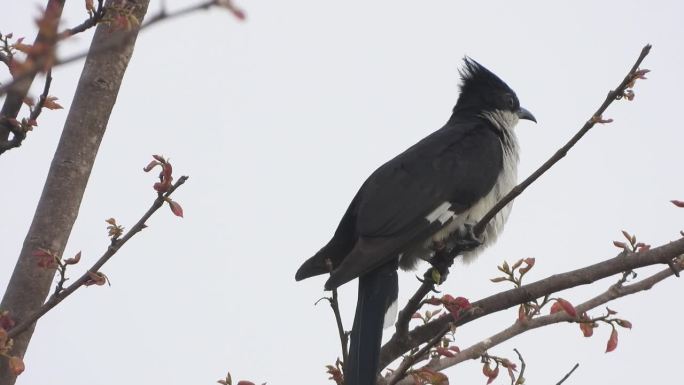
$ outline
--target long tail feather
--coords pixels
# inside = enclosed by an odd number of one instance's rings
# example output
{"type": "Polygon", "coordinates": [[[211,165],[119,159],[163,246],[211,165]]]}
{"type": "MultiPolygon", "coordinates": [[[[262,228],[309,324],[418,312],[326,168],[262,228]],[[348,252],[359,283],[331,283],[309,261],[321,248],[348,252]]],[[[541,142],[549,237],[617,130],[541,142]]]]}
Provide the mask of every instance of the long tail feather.
{"type": "Polygon", "coordinates": [[[345,385],[374,385],[379,370],[378,365],[385,314],[392,304],[396,301],[398,292],[397,261],[392,261],[359,278],[359,292],[355,317],[351,335],[349,356],[345,365],[345,385]]]}

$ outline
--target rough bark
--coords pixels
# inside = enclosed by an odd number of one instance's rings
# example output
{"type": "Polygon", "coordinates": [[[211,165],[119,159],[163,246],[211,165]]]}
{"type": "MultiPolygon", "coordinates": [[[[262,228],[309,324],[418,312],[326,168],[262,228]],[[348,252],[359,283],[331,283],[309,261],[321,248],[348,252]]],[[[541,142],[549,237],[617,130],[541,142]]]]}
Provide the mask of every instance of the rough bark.
{"type": "MultiPolygon", "coordinates": [[[[121,84],[123,76],[133,52],[136,34],[129,34],[124,43],[103,52],[97,48],[126,31],[113,32],[105,25],[98,25],[90,47],[91,54],[87,57],[63,131],[59,144],[57,148],[31,225],[25,240],[17,263],[0,306],[4,310],[9,310],[13,318],[19,323],[23,318],[37,310],[42,305],[50,291],[55,271],[37,267],[33,251],[41,247],[62,254],[77,216],[85,188],[121,84]]],[[[15,338],[12,354],[23,357],[30,341],[35,324],[30,329],[15,338]]],[[[16,379],[7,369],[6,360],[0,360],[0,385],[12,385],[16,379]]],[[[150,0],[138,0],[135,16],[142,21],[150,0]]]]}

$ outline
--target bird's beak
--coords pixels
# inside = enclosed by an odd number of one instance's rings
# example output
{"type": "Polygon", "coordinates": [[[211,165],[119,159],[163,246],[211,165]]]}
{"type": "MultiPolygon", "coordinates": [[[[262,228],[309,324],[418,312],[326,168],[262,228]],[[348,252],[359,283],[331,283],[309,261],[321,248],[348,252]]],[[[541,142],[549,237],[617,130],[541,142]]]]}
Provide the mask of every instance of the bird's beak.
{"type": "Polygon", "coordinates": [[[517,112],[519,119],[529,120],[534,122],[537,123],[536,119],[532,113],[526,109],[522,107],[521,106],[517,112]]]}

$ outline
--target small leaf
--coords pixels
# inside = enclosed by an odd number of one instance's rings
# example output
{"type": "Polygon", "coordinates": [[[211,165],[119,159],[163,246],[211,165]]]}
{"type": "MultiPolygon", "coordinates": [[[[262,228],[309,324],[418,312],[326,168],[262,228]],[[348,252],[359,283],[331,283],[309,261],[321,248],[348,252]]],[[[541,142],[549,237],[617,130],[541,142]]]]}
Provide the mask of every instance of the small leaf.
{"type": "Polygon", "coordinates": [[[584,337],[590,337],[594,334],[593,333],[594,326],[592,322],[581,322],[579,325],[584,337]]]}
{"type": "Polygon", "coordinates": [[[619,319],[615,321],[618,325],[624,328],[632,329],[632,325],[630,321],[626,320],[619,319]]]}
{"type": "Polygon", "coordinates": [[[500,282],[507,281],[507,278],[505,277],[497,277],[490,279],[491,282],[496,283],[500,282]]]}
{"type": "Polygon", "coordinates": [[[524,260],[523,259],[519,259],[518,261],[511,266],[511,268],[513,271],[520,267],[522,264],[524,260]]]}
{"type": "Polygon", "coordinates": [[[521,273],[519,274],[525,274],[531,270],[534,267],[536,260],[535,258],[527,258],[523,260],[526,265],[525,267],[520,268],[519,272],[521,273]]]}
{"type": "Polygon", "coordinates": [[[617,241],[613,241],[613,245],[619,248],[621,248],[626,250],[627,249],[627,245],[623,242],[617,241]]]}
{"type": "Polygon", "coordinates": [[[609,339],[607,343],[606,349],[606,353],[610,352],[616,349],[616,348],[618,344],[618,334],[617,329],[613,328],[609,339]]]}
{"type": "Polygon", "coordinates": [[[180,204],[178,202],[168,199],[169,206],[174,215],[178,216],[179,217],[183,217],[183,210],[180,204]]]}
{"type": "Polygon", "coordinates": [[[573,305],[568,301],[564,299],[558,297],[557,302],[560,303],[563,309],[568,314],[572,317],[577,317],[577,313],[573,305]]]}
{"type": "Polygon", "coordinates": [[[250,381],[242,380],[240,381],[238,381],[237,385],[254,385],[256,384],[250,381]]]}
{"type": "Polygon", "coordinates": [[[58,103],[55,101],[59,99],[58,98],[54,96],[48,96],[45,100],[43,106],[48,109],[53,110],[59,109],[63,109],[63,107],[58,103]]]}
{"type": "Polygon", "coordinates": [[[498,376],[499,372],[499,368],[497,365],[492,372],[492,373],[487,382],[487,384],[491,384],[498,376]]]}
{"type": "Polygon", "coordinates": [[[81,251],[79,251],[74,257],[64,260],[64,263],[68,265],[72,265],[76,264],[80,261],[81,257],[81,251]]]}
{"type": "Polygon", "coordinates": [[[155,167],[162,164],[158,161],[154,160],[152,160],[148,165],[143,168],[143,171],[148,172],[152,170],[155,167]]]}
{"type": "Polygon", "coordinates": [[[577,313],[574,307],[571,303],[564,299],[560,298],[558,298],[555,303],[551,306],[550,314],[553,314],[558,312],[562,310],[572,317],[577,317],[577,313]]]}

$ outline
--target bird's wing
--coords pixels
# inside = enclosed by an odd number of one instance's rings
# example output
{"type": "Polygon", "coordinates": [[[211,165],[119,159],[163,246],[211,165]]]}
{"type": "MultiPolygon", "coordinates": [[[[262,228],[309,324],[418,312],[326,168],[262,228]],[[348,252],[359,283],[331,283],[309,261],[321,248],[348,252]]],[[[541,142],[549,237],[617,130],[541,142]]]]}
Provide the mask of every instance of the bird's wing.
{"type": "Polygon", "coordinates": [[[417,241],[423,241],[443,225],[443,218],[439,218],[440,211],[449,210],[457,214],[466,210],[491,190],[502,168],[502,150],[501,143],[494,130],[489,128],[485,121],[475,121],[450,123],[383,165],[370,176],[357,195],[356,228],[358,238],[354,247],[335,270],[326,284],[326,288],[336,287],[383,264],[417,241]]]}

